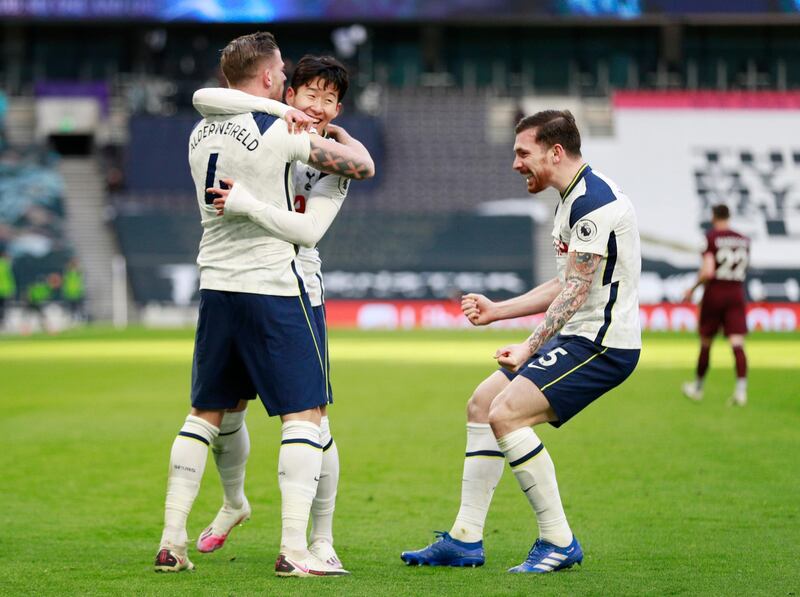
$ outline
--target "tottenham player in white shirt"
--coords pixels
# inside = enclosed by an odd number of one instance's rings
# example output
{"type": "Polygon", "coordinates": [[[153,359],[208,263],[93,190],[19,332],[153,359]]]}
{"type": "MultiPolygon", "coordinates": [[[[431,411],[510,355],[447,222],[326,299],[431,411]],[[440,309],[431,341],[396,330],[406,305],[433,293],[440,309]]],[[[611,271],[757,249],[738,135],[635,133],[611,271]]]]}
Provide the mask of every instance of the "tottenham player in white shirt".
{"type": "MultiPolygon", "coordinates": [[[[229,179],[224,181],[229,188],[209,188],[209,192],[217,197],[213,202],[220,215],[245,215],[277,237],[300,246],[297,255],[302,267],[304,280],[319,332],[328,379],[329,402],[333,402],[329,376],[329,364],[320,255],[316,246],[338,213],[347,194],[349,179],[324,173],[317,169],[298,162],[294,168],[294,213],[260,202],[241,184],[229,179]]],[[[348,133],[330,123],[341,111],[341,102],[349,86],[347,69],[332,56],[309,56],[302,58],[297,64],[286,92],[287,104],[311,117],[313,126],[322,134],[343,141],[348,133]]],[[[319,484],[311,510],[312,526],[309,551],[323,561],[340,569],[342,564],[333,547],[332,523],[339,476],[338,448],[331,435],[327,407],[323,405],[321,425],[323,456],[319,484]]],[[[275,111],[274,102],[229,89],[209,88],[198,90],[194,96],[194,103],[203,116],[259,111],[275,111]]],[[[228,516],[226,503],[219,514],[200,536],[196,545],[201,552],[215,551],[223,546],[231,530],[241,517],[228,516]]],[[[247,451],[238,451],[240,458],[235,467],[243,472],[247,457],[247,451]]],[[[227,482],[237,481],[235,493],[243,495],[244,474],[227,482]]],[[[220,468],[221,477],[226,475],[226,469],[220,468]]],[[[246,437],[246,427],[238,432],[246,437]]]]}
{"type": "MultiPolygon", "coordinates": [[[[291,165],[297,160],[347,178],[365,178],[374,175],[374,163],[360,143],[337,143],[309,133],[291,134],[286,122],[263,112],[204,118],[195,128],[189,139],[189,161],[196,188],[203,230],[199,254],[201,300],[192,372],[191,411],[173,444],[170,458],[164,529],[155,564],[156,571],[176,572],[194,568],[187,556],[186,520],[198,491],[210,445],[222,456],[227,450],[226,439],[236,436],[243,423],[242,402],[258,395],[270,415],[280,416],[283,423],[278,464],[282,523],[281,547],[275,570],[279,576],[342,575],[345,571],[329,566],[308,552],[306,534],[309,512],[317,489],[322,459],[319,409],[327,403],[326,375],[319,339],[293,245],[272,235],[246,217],[218,217],[213,196],[205,190],[228,176],[255,190],[262,202],[291,211],[291,165]]],[[[282,97],[285,78],[280,52],[271,33],[257,33],[236,38],[222,51],[221,66],[231,88],[257,96],[275,99],[282,97]]],[[[231,500],[231,514],[246,517],[250,509],[243,496],[226,493],[226,501],[231,500]]],[[[287,119],[308,124],[309,118],[290,112],[287,119]]]]}
{"type": "Polygon", "coordinates": [[[500,348],[494,356],[502,368],[479,385],[468,403],[467,446],[464,465],[461,507],[449,533],[440,533],[437,541],[422,550],[401,553],[402,560],[411,565],[477,566],[484,564],[483,527],[493,494],[507,460],[535,513],[540,533],[524,562],[508,571],[516,573],[545,573],[568,568],[582,561],[583,552],[569,525],[560,498],[553,461],[532,427],[546,422],[559,427],[599,397],[624,381],[637,366],[641,345],[638,300],[638,287],[641,265],[639,239],[635,215],[630,201],[611,180],[590,168],[581,158],[580,135],[571,112],[548,110],[522,119],[516,128],[514,169],[526,178],[528,193],[537,193],[549,187],[560,192],[553,230],[558,276],[521,296],[496,303],[481,295],[469,294],[462,298],[462,310],[474,326],[544,312],[544,319],[525,342],[500,348]]]}

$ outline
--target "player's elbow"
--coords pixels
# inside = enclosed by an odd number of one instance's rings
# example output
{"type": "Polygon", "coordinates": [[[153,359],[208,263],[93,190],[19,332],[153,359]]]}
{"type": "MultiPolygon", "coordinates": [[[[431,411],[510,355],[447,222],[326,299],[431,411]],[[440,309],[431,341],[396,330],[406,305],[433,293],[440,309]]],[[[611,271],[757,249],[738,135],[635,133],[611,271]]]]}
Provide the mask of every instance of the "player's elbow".
{"type": "Polygon", "coordinates": [[[314,248],[318,243],[321,237],[314,235],[304,235],[297,240],[300,242],[296,243],[305,248],[314,248]]]}
{"type": "Polygon", "coordinates": [[[365,168],[363,178],[367,179],[371,178],[375,176],[375,166],[373,161],[371,158],[365,161],[365,168]]]}

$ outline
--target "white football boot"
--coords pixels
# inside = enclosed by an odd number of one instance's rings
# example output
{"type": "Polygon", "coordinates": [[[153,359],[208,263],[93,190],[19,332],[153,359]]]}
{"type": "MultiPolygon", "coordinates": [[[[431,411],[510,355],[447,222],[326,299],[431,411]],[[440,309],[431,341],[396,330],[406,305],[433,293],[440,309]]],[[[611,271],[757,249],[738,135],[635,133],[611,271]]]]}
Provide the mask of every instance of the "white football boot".
{"type": "Polygon", "coordinates": [[[252,512],[249,503],[245,497],[242,508],[237,509],[233,509],[224,504],[210,525],[202,532],[197,541],[197,549],[202,553],[209,553],[222,548],[229,534],[234,527],[242,524],[250,518],[252,512]]]}
{"type": "Polygon", "coordinates": [[[194,566],[187,556],[187,551],[186,546],[178,546],[167,543],[161,545],[155,560],[154,567],[155,572],[180,572],[185,570],[190,571],[195,570],[194,566]]]}
{"type": "Polygon", "coordinates": [[[349,575],[349,572],[340,567],[335,567],[330,565],[313,555],[308,550],[303,554],[287,554],[283,553],[279,554],[275,564],[275,575],[281,577],[305,577],[328,576],[344,576],[349,575]]]}
{"type": "Polygon", "coordinates": [[[728,402],[728,406],[735,406],[742,407],[747,404],[747,395],[746,391],[734,391],[728,402]]]}
{"type": "Polygon", "coordinates": [[[309,546],[310,553],[323,562],[334,568],[344,570],[343,565],[331,543],[319,540],[321,541],[316,541],[309,546]]]}
{"type": "Polygon", "coordinates": [[[683,383],[682,388],[683,395],[687,398],[693,401],[698,402],[703,399],[703,392],[702,388],[698,387],[697,383],[693,381],[694,382],[687,382],[683,383]]]}

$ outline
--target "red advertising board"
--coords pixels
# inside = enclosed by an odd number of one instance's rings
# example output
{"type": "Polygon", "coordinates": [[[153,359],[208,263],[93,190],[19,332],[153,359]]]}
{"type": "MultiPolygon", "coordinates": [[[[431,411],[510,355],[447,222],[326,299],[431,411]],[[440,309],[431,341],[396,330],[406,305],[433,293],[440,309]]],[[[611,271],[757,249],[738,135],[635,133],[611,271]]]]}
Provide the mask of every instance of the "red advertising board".
{"type": "MultiPolygon", "coordinates": [[[[329,327],[337,328],[380,329],[384,330],[407,329],[455,329],[472,327],[462,315],[459,303],[448,301],[386,301],[330,300],[325,303],[329,327]]],[[[689,304],[662,303],[641,306],[640,313],[643,329],[655,331],[694,331],[697,327],[697,306],[689,304]]],[[[776,331],[800,331],[800,303],[751,303],[748,307],[748,325],[751,330],[776,331]]],[[[491,324],[493,328],[532,329],[542,319],[540,315],[491,324]]]]}

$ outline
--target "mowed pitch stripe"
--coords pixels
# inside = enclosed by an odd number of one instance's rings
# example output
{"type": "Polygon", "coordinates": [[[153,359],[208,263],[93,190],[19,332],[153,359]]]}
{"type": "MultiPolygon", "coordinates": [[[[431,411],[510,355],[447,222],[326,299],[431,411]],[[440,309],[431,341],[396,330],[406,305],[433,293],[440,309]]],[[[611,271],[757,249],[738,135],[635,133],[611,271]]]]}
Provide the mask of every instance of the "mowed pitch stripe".
{"type": "MultiPolygon", "coordinates": [[[[415,340],[406,336],[397,340],[383,338],[372,338],[367,333],[357,338],[331,338],[330,345],[332,362],[374,362],[428,364],[468,364],[490,368],[494,366],[493,355],[496,349],[508,343],[508,337],[487,338],[483,335],[473,338],[468,335],[458,339],[449,338],[440,340],[429,338],[415,340]]],[[[42,340],[13,340],[0,345],[0,361],[5,363],[54,360],[61,361],[106,361],[191,362],[193,344],[190,339],[128,340],[42,340]]],[[[677,367],[694,368],[697,344],[693,337],[688,336],[684,339],[650,337],[645,340],[639,367],[651,369],[667,369],[677,367]]],[[[774,368],[800,368],[800,341],[772,340],[768,338],[761,338],[748,343],[748,358],[750,366],[774,368]]],[[[715,368],[732,366],[733,360],[729,347],[721,340],[714,345],[711,358],[715,368]]]]}

